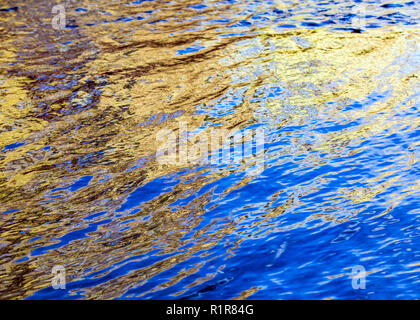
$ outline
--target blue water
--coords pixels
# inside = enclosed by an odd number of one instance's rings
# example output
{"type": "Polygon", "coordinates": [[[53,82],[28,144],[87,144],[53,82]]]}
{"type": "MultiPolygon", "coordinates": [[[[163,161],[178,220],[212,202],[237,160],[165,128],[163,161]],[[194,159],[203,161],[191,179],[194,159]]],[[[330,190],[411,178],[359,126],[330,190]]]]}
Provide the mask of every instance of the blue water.
{"type": "MultiPolygon", "coordinates": [[[[168,1],[80,1],[65,1],[66,25],[63,31],[51,28],[52,4],[46,1],[14,1],[0,6],[1,47],[0,80],[1,102],[0,121],[0,299],[420,299],[420,178],[419,162],[420,52],[420,1],[168,1]],[[264,162],[255,164],[253,157],[227,163],[213,162],[159,164],[157,135],[164,130],[179,133],[180,123],[185,123],[190,134],[220,129],[264,133],[264,162]],[[51,268],[59,265],[66,269],[66,289],[53,289],[51,268]],[[364,288],[355,287],[355,266],[366,269],[364,288]],[[362,16],[353,7],[363,5],[367,12],[362,16]],[[364,24],[354,24],[359,17],[364,24]]],[[[220,148],[232,152],[233,146],[220,148]]]]}

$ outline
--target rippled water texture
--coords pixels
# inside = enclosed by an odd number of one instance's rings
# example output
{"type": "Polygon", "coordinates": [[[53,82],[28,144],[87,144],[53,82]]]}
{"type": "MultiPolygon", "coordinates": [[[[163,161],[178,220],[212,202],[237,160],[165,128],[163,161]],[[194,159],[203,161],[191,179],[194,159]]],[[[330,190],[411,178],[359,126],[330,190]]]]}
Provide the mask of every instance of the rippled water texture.
{"type": "Polygon", "coordinates": [[[419,139],[420,1],[366,1],[365,28],[354,28],[353,1],[130,1],[65,1],[67,27],[63,31],[52,28],[54,1],[1,1],[0,10],[0,297],[39,299],[344,299],[420,298],[420,204],[419,139]],[[264,163],[258,174],[247,174],[251,162],[162,165],[156,158],[158,132],[170,129],[178,133],[180,123],[187,124],[189,132],[217,129],[264,131],[264,163]],[[65,290],[53,290],[51,269],[58,264],[66,268],[67,285],[65,290]],[[366,268],[366,290],[352,288],[353,266],[366,268]]]}

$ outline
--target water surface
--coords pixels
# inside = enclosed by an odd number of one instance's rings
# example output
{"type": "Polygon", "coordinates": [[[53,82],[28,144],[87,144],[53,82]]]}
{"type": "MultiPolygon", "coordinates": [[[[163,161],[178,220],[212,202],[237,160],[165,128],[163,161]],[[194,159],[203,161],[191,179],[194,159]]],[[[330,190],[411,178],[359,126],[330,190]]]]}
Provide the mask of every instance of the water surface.
{"type": "Polygon", "coordinates": [[[66,29],[51,28],[53,1],[3,1],[0,8],[0,295],[1,299],[408,299],[419,298],[420,270],[420,199],[419,145],[420,3],[416,1],[197,1],[176,0],[170,1],[65,1],[66,29]],[[187,123],[189,132],[217,129],[264,131],[264,164],[258,174],[248,175],[251,162],[162,165],[157,158],[157,134],[163,130],[178,132],[180,123],[187,123]],[[51,269],[58,264],[66,268],[67,283],[65,291],[51,288],[51,269]],[[352,287],[352,267],[363,266],[367,271],[366,289],[356,290],[352,287]],[[365,4],[366,18],[362,28],[354,27],[354,5],[365,4]]]}

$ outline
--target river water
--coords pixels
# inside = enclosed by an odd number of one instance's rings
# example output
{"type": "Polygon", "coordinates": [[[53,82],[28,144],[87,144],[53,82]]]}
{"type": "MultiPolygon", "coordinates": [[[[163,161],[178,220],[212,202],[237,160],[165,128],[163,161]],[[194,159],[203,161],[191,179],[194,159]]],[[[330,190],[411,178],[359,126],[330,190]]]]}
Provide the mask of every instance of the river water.
{"type": "MultiPolygon", "coordinates": [[[[0,10],[0,299],[405,299],[420,298],[420,183],[419,156],[420,1],[320,1],[175,0],[171,1],[60,1],[65,9],[65,27],[61,30],[53,26],[55,1],[35,0],[1,1],[0,10]],[[211,137],[210,131],[263,134],[263,158],[245,157],[233,162],[179,161],[164,163],[158,157],[162,135],[176,135],[171,145],[180,151],[185,132],[190,136],[198,132],[211,137]],[[66,289],[54,289],[52,282],[55,267],[65,268],[66,289]]],[[[209,149],[209,155],[233,149],[235,140],[227,145],[209,149]]],[[[192,148],[195,138],[185,142],[192,148]]]]}

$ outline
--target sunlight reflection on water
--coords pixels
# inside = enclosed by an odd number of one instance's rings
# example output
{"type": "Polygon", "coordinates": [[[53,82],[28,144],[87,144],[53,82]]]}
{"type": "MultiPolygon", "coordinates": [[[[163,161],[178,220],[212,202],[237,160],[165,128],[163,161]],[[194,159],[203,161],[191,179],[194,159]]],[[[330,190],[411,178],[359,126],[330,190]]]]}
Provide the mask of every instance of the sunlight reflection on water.
{"type": "Polygon", "coordinates": [[[417,249],[420,234],[418,117],[419,99],[419,1],[368,1],[362,27],[355,28],[355,1],[170,1],[65,1],[67,28],[58,31],[51,27],[52,5],[49,1],[15,1],[0,8],[1,47],[0,66],[0,298],[70,299],[233,299],[418,298],[420,253],[417,249]],[[215,128],[237,131],[264,130],[264,169],[256,175],[248,175],[249,160],[230,164],[208,163],[161,164],[156,157],[158,133],[168,129],[178,134],[180,122],[186,123],[190,132],[208,131],[215,128]],[[66,290],[54,290],[51,286],[51,269],[57,265],[65,266],[67,278],[66,290]],[[360,265],[367,269],[366,290],[352,289],[351,268],[360,265]]]}

